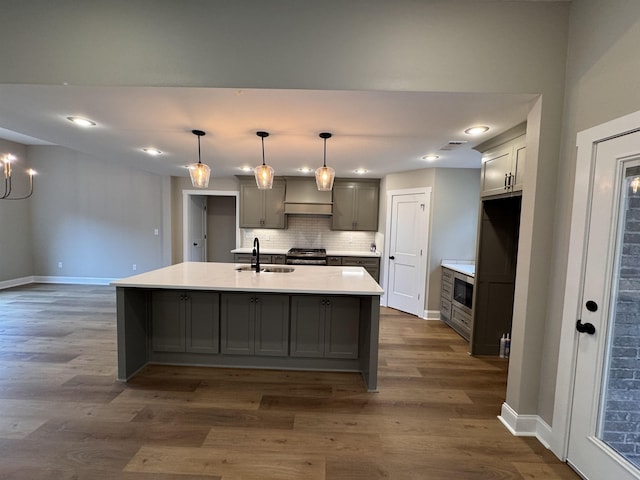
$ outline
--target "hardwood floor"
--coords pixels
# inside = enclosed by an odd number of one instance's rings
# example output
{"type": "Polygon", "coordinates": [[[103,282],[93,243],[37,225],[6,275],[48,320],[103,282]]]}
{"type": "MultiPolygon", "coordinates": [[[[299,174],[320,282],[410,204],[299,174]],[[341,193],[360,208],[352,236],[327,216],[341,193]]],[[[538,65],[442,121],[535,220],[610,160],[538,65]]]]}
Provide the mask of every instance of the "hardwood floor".
{"type": "Polygon", "coordinates": [[[0,291],[0,479],[126,479],[145,480],[194,479],[255,480],[278,479],[333,480],[418,479],[422,480],[499,479],[561,480],[579,477],[534,439],[511,436],[497,419],[505,392],[507,363],[501,358],[471,358],[462,339],[443,323],[423,320],[388,309],[382,309],[381,326],[379,393],[366,393],[360,374],[149,366],[128,385],[116,381],[115,291],[111,287],[48,285],[35,285],[0,291]]]}

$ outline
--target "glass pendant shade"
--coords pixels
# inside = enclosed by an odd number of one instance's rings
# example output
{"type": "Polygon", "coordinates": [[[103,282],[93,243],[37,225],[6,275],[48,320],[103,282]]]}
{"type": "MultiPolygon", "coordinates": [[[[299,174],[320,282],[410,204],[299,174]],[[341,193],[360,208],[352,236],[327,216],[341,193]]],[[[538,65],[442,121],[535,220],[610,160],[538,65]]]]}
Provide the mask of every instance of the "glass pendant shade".
{"type": "Polygon", "coordinates": [[[258,166],[254,169],[254,173],[256,181],[258,188],[263,190],[268,189],[272,189],[274,177],[274,169],[268,165],[264,164],[258,166]]]}
{"type": "Polygon", "coordinates": [[[317,187],[319,191],[331,191],[332,189],[335,177],[335,170],[330,167],[324,166],[317,169],[315,173],[317,187]]]}
{"type": "Polygon", "coordinates": [[[320,191],[330,191],[332,190],[335,177],[335,171],[332,167],[327,167],[326,162],[326,140],[332,137],[332,133],[324,132],[319,134],[319,137],[323,139],[324,145],[324,156],[323,166],[317,169],[316,169],[315,173],[317,188],[320,191]]]}
{"type": "Polygon", "coordinates": [[[192,185],[196,188],[207,188],[209,184],[210,174],[210,168],[208,165],[200,163],[195,163],[188,166],[192,185]]]}
{"type": "Polygon", "coordinates": [[[264,142],[264,138],[269,136],[269,132],[259,131],[255,134],[261,138],[262,148],[262,164],[254,168],[254,173],[256,182],[258,189],[263,190],[272,189],[274,177],[274,169],[270,166],[265,164],[264,142]]]}
{"type": "Polygon", "coordinates": [[[188,167],[193,188],[207,188],[209,184],[210,174],[210,168],[208,165],[201,163],[201,156],[200,137],[204,136],[206,132],[199,130],[192,130],[192,133],[197,136],[198,142],[198,163],[190,164],[188,167]]]}

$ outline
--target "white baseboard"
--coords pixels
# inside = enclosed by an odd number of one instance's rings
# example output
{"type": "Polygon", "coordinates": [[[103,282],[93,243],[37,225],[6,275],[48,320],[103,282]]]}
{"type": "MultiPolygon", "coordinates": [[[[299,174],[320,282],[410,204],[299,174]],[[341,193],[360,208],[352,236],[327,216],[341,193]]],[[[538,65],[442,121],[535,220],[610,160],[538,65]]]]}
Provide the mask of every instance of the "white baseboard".
{"type": "Polygon", "coordinates": [[[501,415],[497,417],[511,433],[516,436],[532,436],[537,438],[539,442],[549,450],[552,432],[551,427],[537,415],[518,415],[508,404],[503,403],[501,410],[501,415]]]}
{"type": "Polygon", "coordinates": [[[440,320],[440,311],[438,310],[425,310],[422,318],[423,318],[427,320],[440,320]]]}
{"type": "Polygon", "coordinates": [[[29,284],[34,282],[34,277],[30,276],[14,279],[8,280],[0,282],[0,290],[29,284]]]}
{"type": "Polygon", "coordinates": [[[92,285],[108,285],[112,282],[118,280],[117,278],[86,277],[50,276],[33,276],[33,282],[36,283],[71,284],[92,285]]]}
{"type": "Polygon", "coordinates": [[[118,280],[115,278],[87,277],[46,276],[30,276],[0,282],[0,290],[20,286],[36,283],[65,284],[92,285],[108,285],[112,282],[118,280]]]}

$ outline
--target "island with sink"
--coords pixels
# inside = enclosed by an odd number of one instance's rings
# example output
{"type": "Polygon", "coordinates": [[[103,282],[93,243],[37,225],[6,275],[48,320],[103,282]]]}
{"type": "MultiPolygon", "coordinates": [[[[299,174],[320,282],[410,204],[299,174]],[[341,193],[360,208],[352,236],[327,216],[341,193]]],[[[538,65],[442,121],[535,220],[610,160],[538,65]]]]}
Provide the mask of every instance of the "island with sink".
{"type": "Polygon", "coordinates": [[[378,353],[380,296],[384,291],[362,267],[257,265],[253,266],[229,263],[185,262],[116,281],[117,309],[118,378],[126,382],[149,363],[203,366],[361,372],[368,390],[376,392],[378,353]]]}

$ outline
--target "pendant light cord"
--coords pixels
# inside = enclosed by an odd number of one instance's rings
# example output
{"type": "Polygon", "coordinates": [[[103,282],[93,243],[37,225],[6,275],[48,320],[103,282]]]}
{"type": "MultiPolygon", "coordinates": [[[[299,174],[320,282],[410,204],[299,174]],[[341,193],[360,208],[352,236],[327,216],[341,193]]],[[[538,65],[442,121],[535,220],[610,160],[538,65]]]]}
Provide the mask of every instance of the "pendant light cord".
{"type": "Polygon", "coordinates": [[[200,137],[198,134],[197,139],[198,137],[198,156],[199,160],[198,163],[201,164],[201,154],[200,141],[200,137]]]}
{"type": "Polygon", "coordinates": [[[262,146],[262,151],[263,163],[263,167],[265,164],[265,159],[264,142],[264,136],[261,136],[262,146]]]}
{"type": "Polygon", "coordinates": [[[326,136],[324,139],[324,157],[323,166],[326,167],[326,136]]]}

